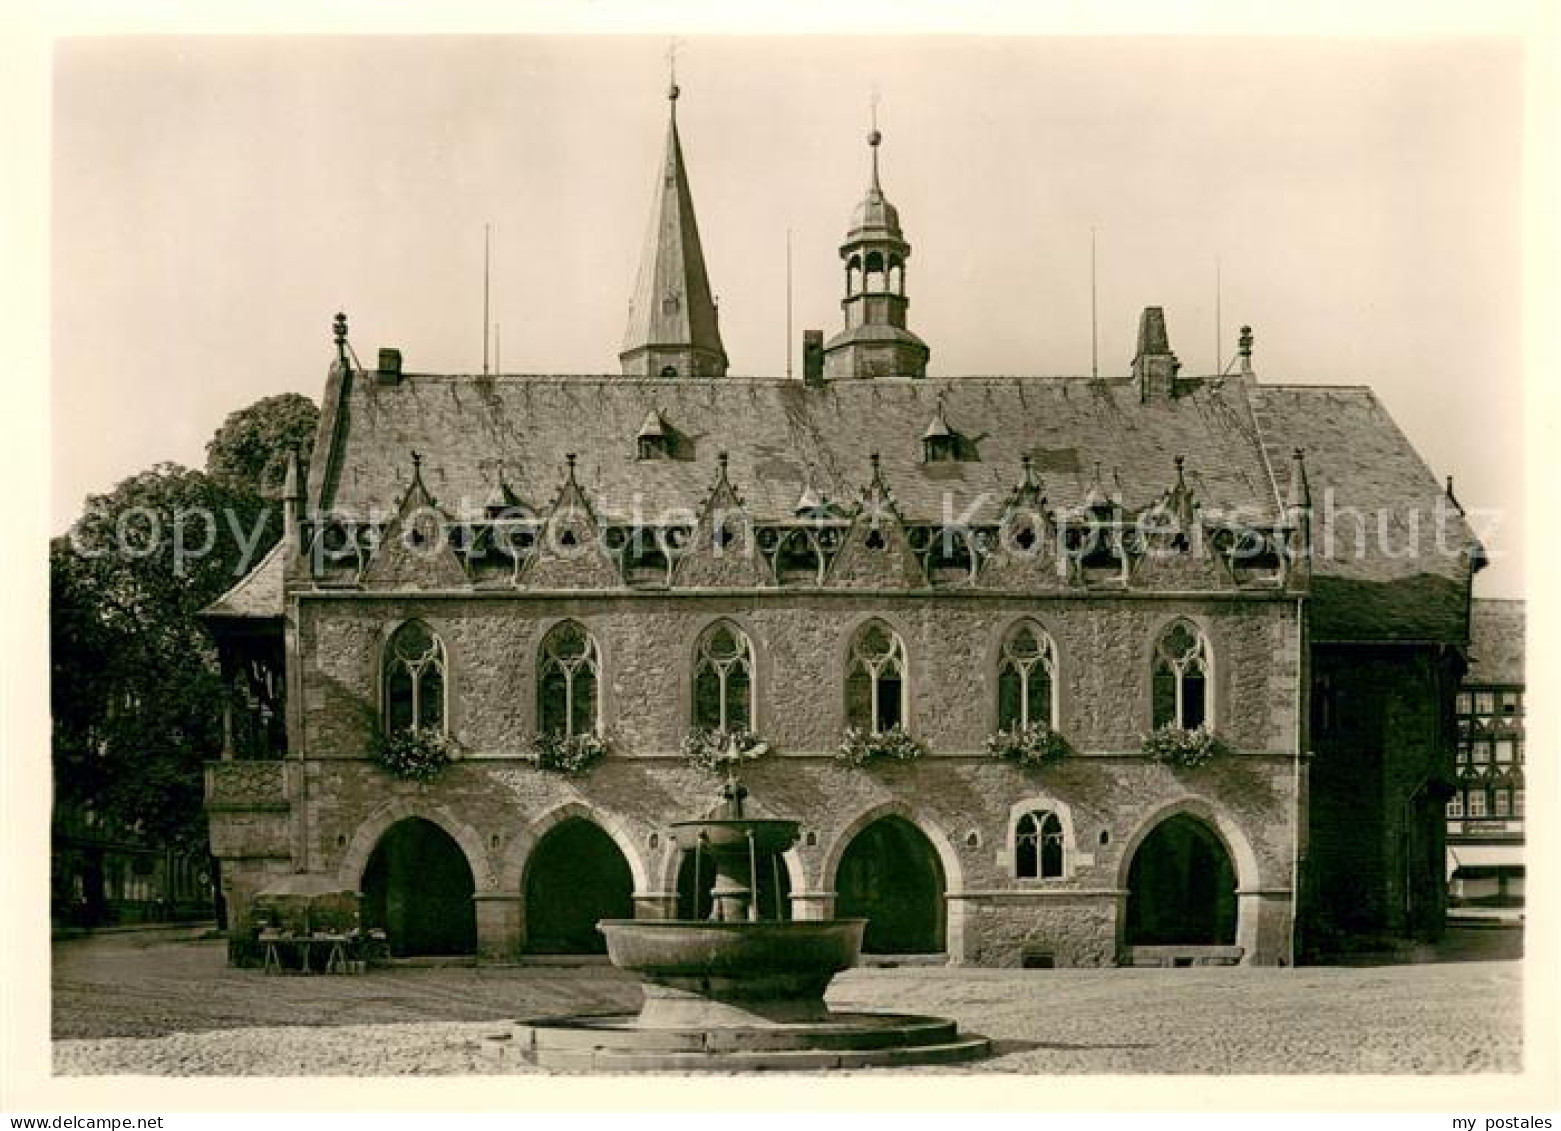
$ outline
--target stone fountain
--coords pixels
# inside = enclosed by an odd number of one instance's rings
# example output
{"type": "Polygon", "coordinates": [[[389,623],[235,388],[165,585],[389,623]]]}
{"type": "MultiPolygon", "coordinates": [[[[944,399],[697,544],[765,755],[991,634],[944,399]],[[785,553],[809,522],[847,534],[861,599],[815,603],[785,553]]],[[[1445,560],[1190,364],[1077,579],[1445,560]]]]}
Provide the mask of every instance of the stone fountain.
{"type": "Polygon", "coordinates": [[[517,1057],[549,1069],[602,1071],[809,1070],[955,1062],[981,1057],[991,1050],[986,1038],[960,1036],[954,1021],[896,1013],[833,1013],[823,999],[833,975],[856,964],[866,919],[800,920],[761,917],[758,880],[798,838],[798,822],[744,815],[745,788],[734,778],[727,783],[719,816],[673,823],[674,840],[694,852],[696,883],[706,860],[715,873],[708,918],[602,920],[611,963],[636,975],[645,998],[638,1014],[581,1015],[518,1022],[485,1043],[488,1051],[504,1060],[517,1057]]]}

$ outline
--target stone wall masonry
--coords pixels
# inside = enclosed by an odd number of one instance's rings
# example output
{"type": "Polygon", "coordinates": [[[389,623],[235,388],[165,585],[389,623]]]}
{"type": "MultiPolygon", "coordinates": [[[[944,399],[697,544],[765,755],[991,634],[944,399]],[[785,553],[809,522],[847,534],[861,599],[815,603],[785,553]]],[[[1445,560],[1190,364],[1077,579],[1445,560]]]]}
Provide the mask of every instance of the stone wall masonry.
{"type": "MultiPolygon", "coordinates": [[[[892,814],[908,819],[930,840],[944,872],[950,961],[1017,966],[1027,950],[1046,951],[1058,965],[1101,965],[1117,961],[1130,856],[1154,825],[1180,811],[1201,817],[1221,835],[1236,867],[1241,914],[1237,940],[1252,962],[1289,961],[1289,917],[1296,806],[1294,754],[1299,630],[1292,600],[1096,600],[793,594],[762,595],[570,597],[307,596],[297,600],[295,731],[303,740],[289,764],[289,813],[213,812],[213,839],[236,907],[279,869],[329,874],[355,887],[377,842],[397,820],[416,816],[438,823],[460,845],[474,872],[481,953],[509,960],[525,952],[525,865],[549,828],[571,816],[592,819],[615,840],[633,871],[638,914],[665,914],[675,889],[679,851],[667,826],[715,807],[720,781],[687,765],[677,751],[687,729],[691,659],[698,634],[717,617],[731,617],[756,645],[758,727],[775,752],[744,770],[752,812],[799,819],[804,837],[787,858],[796,915],[833,914],[835,869],[849,841],[876,818],[892,814]],[[397,781],[367,755],[378,700],[379,652],[395,626],[420,616],[440,634],[449,656],[449,719],[461,756],[432,784],[397,781]],[[584,622],[602,646],[604,718],[613,753],[584,778],[567,778],[535,769],[523,758],[535,721],[535,650],[545,632],[565,616],[584,622]],[[1149,662],[1155,635],[1175,616],[1189,616],[1207,632],[1214,650],[1217,729],[1236,752],[1196,770],[1152,764],[1137,751],[1149,723],[1149,662]],[[853,630],[875,615],[903,635],[909,656],[912,727],[931,751],[920,762],[850,769],[832,760],[843,728],[843,666],[853,630]],[[995,725],[995,663],[1002,635],[1020,616],[1033,616],[1052,636],[1059,652],[1060,720],[1073,752],[1059,765],[1028,771],[986,757],[982,742],[995,725]],[[1032,807],[1058,812],[1066,836],[1064,877],[1044,881],[1014,878],[1012,835],[1017,817],[1032,807]],[[247,859],[244,845],[258,843],[257,815],[270,820],[265,859],[247,859]],[[291,860],[274,859],[277,837],[290,828],[297,836],[291,860]]],[[[242,762],[214,765],[215,792],[251,787],[219,780],[242,762]]]]}
{"type": "Polygon", "coordinates": [[[1052,636],[1059,652],[1060,729],[1077,750],[1129,752],[1150,725],[1150,657],[1156,635],[1175,616],[1188,616],[1208,632],[1216,659],[1215,721],[1222,738],[1244,752],[1293,753],[1299,685],[1297,619],[1293,601],[1026,600],[1015,598],[781,594],[701,598],[636,596],[352,599],[305,597],[299,610],[304,750],[314,757],[361,757],[378,710],[378,662],[384,639],[401,620],[421,616],[440,634],[449,655],[450,727],[463,749],[473,756],[519,755],[535,726],[535,650],[545,632],[564,617],[578,618],[596,637],[602,650],[604,723],[618,751],[636,754],[676,751],[687,729],[691,661],[699,633],[717,617],[729,617],[747,631],[757,651],[758,728],[766,739],[787,752],[832,752],[844,727],[843,673],[851,634],[866,619],[879,616],[903,636],[910,667],[910,727],[935,750],[974,752],[995,727],[996,650],[1006,629],[1022,616],[1033,616],[1052,636]]]}
{"type": "Polygon", "coordinates": [[[1320,944],[1338,933],[1437,932],[1445,904],[1444,829],[1441,800],[1433,794],[1436,781],[1451,781],[1454,740],[1451,706],[1458,679],[1451,653],[1434,647],[1332,646],[1319,647],[1313,661],[1316,676],[1331,683],[1333,706],[1328,727],[1314,727],[1313,794],[1308,857],[1313,884],[1311,926],[1321,933],[1320,944]]]}

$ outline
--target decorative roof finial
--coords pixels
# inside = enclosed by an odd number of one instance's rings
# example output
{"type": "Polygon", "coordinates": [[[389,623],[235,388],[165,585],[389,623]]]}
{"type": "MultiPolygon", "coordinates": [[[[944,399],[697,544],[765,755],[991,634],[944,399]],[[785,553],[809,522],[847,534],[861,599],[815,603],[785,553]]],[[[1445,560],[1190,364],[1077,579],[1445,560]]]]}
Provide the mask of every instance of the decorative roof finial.
{"type": "Polygon", "coordinates": [[[811,465],[804,468],[804,482],[802,491],[793,511],[798,514],[807,514],[820,510],[824,505],[824,497],[814,488],[811,465]]]}
{"type": "Polygon", "coordinates": [[[1287,504],[1290,510],[1305,510],[1310,508],[1312,503],[1308,478],[1304,461],[1304,450],[1298,447],[1293,450],[1291,476],[1287,497],[1287,504]]]}
{"type": "Polygon", "coordinates": [[[676,102],[680,94],[680,90],[676,80],[676,55],[682,41],[674,36],[668,47],[667,54],[669,81],[667,96],[671,105],[671,110],[675,117],[676,102]]]}
{"type": "Polygon", "coordinates": [[[1241,373],[1246,374],[1251,374],[1252,370],[1251,364],[1254,336],[1250,325],[1242,325],[1238,340],[1238,349],[1241,365],[1241,373]]]}
{"type": "Polygon", "coordinates": [[[565,457],[567,466],[566,471],[567,480],[571,482],[575,481],[576,459],[576,453],[572,452],[568,452],[565,457]]]}
{"type": "Polygon", "coordinates": [[[877,118],[878,105],[880,98],[876,82],[874,84],[870,100],[870,108],[871,128],[867,138],[871,150],[872,170],[871,188],[875,191],[881,191],[879,176],[878,149],[882,140],[882,134],[878,127],[877,118]]]}
{"type": "Polygon", "coordinates": [[[348,324],[347,317],[344,312],[338,312],[335,316],[332,324],[334,341],[340,362],[345,366],[346,362],[346,346],[348,330],[348,324]]]}
{"type": "Polygon", "coordinates": [[[726,450],[722,450],[717,453],[717,460],[721,474],[724,478],[727,472],[729,459],[729,455],[726,450]]]}
{"type": "Polygon", "coordinates": [[[1174,463],[1176,471],[1177,485],[1180,488],[1185,488],[1184,471],[1185,457],[1181,455],[1174,456],[1174,463]]]}

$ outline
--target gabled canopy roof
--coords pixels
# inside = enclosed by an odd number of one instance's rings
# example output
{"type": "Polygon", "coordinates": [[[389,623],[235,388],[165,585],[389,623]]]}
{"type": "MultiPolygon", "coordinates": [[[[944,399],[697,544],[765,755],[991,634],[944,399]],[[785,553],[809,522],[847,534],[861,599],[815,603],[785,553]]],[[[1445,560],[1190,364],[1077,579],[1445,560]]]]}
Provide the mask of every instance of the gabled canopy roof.
{"type": "Polygon", "coordinates": [[[254,568],[219,598],[200,612],[201,617],[211,620],[282,618],[284,611],[284,576],[285,566],[284,543],[278,542],[254,568]]]}

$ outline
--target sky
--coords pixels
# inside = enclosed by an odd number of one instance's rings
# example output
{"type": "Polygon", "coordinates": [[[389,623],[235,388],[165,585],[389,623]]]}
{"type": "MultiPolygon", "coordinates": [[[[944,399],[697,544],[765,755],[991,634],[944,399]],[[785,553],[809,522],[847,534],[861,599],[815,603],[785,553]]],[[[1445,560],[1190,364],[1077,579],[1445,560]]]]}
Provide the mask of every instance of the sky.
{"type": "MultiPolygon", "coordinates": [[[[1371,385],[1438,477],[1452,475],[1464,506],[1501,511],[1477,593],[1522,596],[1524,62],[1518,42],[1487,39],[686,38],[678,52],[679,122],[703,244],[733,374],[781,376],[805,329],[840,327],[840,239],[867,182],[869,110],[876,91],[884,188],[910,239],[910,325],[932,347],[931,375],[1089,373],[1091,230],[1095,230],[1100,374],[1126,373],[1140,309],[1160,304],[1186,374],[1228,363],[1240,324],[1252,324],[1259,379],[1283,383],[1371,385]],[[789,341],[785,316],[788,230],[794,311],[789,341]]],[[[411,372],[481,371],[484,224],[492,225],[492,308],[505,373],[614,373],[666,127],[666,37],[384,37],[62,39],[55,51],[52,207],[52,529],[64,530],[90,494],[162,459],[196,466],[226,414],[275,392],[321,395],[332,355],[331,316],[346,311],[356,352],[369,365],[379,346],[398,346],[411,372]]]]}

